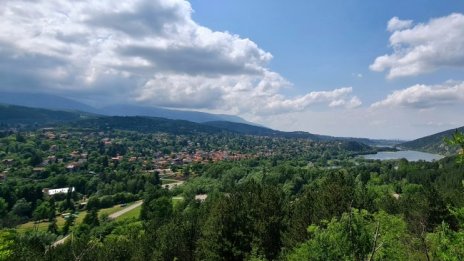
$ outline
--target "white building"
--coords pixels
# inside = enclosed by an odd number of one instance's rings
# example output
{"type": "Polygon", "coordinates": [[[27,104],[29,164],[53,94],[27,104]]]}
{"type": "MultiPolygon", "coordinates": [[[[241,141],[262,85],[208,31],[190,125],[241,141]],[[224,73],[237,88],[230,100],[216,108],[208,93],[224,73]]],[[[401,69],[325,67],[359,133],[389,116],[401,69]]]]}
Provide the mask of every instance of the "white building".
{"type": "Polygon", "coordinates": [[[41,191],[44,193],[45,193],[50,196],[58,194],[67,194],[69,191],[70,188],[73,193],[75,190],[75,188],[73,187],[68,187],[66,188],[50,189],[46,188],[41,191]]]}

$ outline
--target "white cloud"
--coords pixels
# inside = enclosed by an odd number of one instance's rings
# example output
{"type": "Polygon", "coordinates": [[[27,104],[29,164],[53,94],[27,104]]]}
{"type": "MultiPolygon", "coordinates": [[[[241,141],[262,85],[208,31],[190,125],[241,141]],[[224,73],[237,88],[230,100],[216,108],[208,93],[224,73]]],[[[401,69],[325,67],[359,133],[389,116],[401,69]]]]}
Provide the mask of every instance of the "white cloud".
{"type": "Polygon", "coordinates": [[[282,95],[274,94],[265,99],[266,102],[260,105],[258,100],[258,107],[260,111],[271,114],[291,112],[294,111],[302,111],[308,108],[309,106],[320,103],[328,103],[330,107],[343,107],[351,109],[361,106],[361,102],[357,96],[351,96],[352,88],[350,87],[345,87],[343,88],[335,89],[331,91],[321,91],[311,92],[305,95],[291,99],[285,99],[282,95]]]}
{"type": "Polygon", "coordinates": [[[398,31],[398,30],[407,29],[413,26],[413,21],[411,20],[401,20],[397,17],[392,17],[394,18],[390,19],[387,25],[387,30],[391,32],[398,31]]]}
{"type": "Polygon", "coordinates": [[[85,98],[98,96],[102,103],[117,102],[137,102],[151,105],[181,108],[190,108],[252,114],[281,113],[294,110],[304,110],[315,104],[321,103],[331,107],[355,108],[361,104],[358,98],[351,94],[352,88],[342,88],[329,91],[314,91],[295,98],[285,97],[280,91],[292,85],[285,78],[267,68],[272,55],[258,47],[253,41],[227,32],[217,32],[196,23],[191,16],[193,12],[189,2],[182,0],[138,0],[122,2],[109,0],[95,1],[88,0],[74,1],[44,0],[6,0],[0,8],[0,88],[30,91],[32,89],[79,96],[85,98]]]}
{"type": "Polygon", "coordinates": [[[442,85],[436,85],[432,86],[424,85],[415,85],[405,89],[395,91],[383,100],[372,104],[371,107],[375,108],[384,107],[401,107],[421,109],[428,109],[444,105],[464,105],[464,82],[457,83],[455,82],[450,82],[442,85]]]}
{"type": "Polygon", "coordinates": [[[400,139],[414,139],[446,130],[464,126],[464,120],[462,116],[464,113],[464,107],[462,103],[445,107],[441,106],[437,107],[433,110],[422,110],[418,109],[414,110],[398,106],[388,107],[386,106],[374,108],[361,107],[353,110],[346,110],[341,113],[337,113],[333,111],[316,111],[312,110],[297,112],[290,112],[285,114],[264,116],[259,119],[252,119],[256,122],[274,128],[289,131],[307,131],[314,133],[337,136],[379,138],[400,139]]]}
{"type": "Polygon", "coordinates": [[[387,77],[391,79],[400,77],[413,76],[430,72],[445,67],[449,67],[464,68],[464,15],[459,13],[454,13],[448,16],[433,19],[426,23],[420,24],[413,26],[411,21],[402,21],[396,18],[391,19],[387,29],[392,32],[389,40],[390,44],[393,49],[393,53],[377,57],[374,62],[370,67],[371,70],[380,72],[387,70],[388,74],[387,77]]]}

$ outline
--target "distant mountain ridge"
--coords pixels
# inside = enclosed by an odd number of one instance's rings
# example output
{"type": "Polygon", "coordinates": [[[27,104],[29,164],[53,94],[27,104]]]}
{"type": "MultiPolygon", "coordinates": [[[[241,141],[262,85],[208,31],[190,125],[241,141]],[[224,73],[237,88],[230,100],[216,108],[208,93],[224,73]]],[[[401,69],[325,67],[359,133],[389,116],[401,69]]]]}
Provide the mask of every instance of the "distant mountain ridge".
{"type": "Polygon", "coordinates": [[[21,106],[0,104],[0,123],[6,125],[13,127],[18,125],[41,126],[45,124],[52,124],[76,121],[83,119],[90,118],[94,116],[92,114],[74,111],[58,111],[46,109],[25,107],[21,106]]]}
{"type": "Polygon", "coordinates": [[[224,130],[198,123],[182,120],[175,120],[155,117],[135,116],[105,116],[96,118],[70,122],[65,125],[78,128],[93,128],[101,130],[118,129],[118,130],[135,131],[148,133],[153,132],[161,132],[180,135],[200,133],[211,134],[220,133],[224,131],[224,130]]]}
{"type": "Polygon", "coordinates": [[[204,113],[206,112],[191,111],[177,110],[154,107],[140,106],[119,104],[121,105],[113,105],[104,107],[98,110],[101,114],[111,116],[144,116],[165,118],[169,119],[178,120],[185,120],[193,122],[202,123],[212,121],[226,121],[250,124],[254,123],[248,122],[240,117],[232,115],[218,114],[204,113]]]}
{"type": "Polygon", "coordinates": [[[395,141],[389,140],[381,140],[364,138],[344,137],[338,137],[326,135],[316,134],[311,133],[302,131],[296,131],[290,132],[275,130],[268,128],[264,127],[232,122],[220,121],[216,121],[212,122],[207,122],[203,124],[215,127],[236,132],[247,135],[265,136],[274,137],[297,138],[310,139],[316,141],[331,141],[335,140],[348,141],[352,141],[362,143],[371,146],[389,146],[397,144],[395,141]]]}
{"type": "Polygon", "coordinates": [[[287,132],[275,130],[269,128],[240,123],[229,122],[225,121],[212,121],[204,123],[206,125],[231,131],[237,132],[243,134],[249,135],[264,136],[275,137],[298,138],[306,138],[314,140],[326,140],[329,136],[313,134],[306,132],[287,132]]]}
{"type": "Polygon", "coordinates": [[[40,127],[45,127],[49,125],[60,125],[64,124],[75,127],[106,129],[116,129],[147,132],[164,132],[176,134],[211,133],[227,132],[243,135],[264,136],[282,138],[296,138],[309,139],[315,141],[333,141],[337,140],[347,142],[352,142],[351,147],[355,147],[359,144],[365,144],[371,146],[376,146],[379,144],[383,144],[384,140],[373,140],[365,138],[336,137],[309,133],[301,131],[289,132],[274,130],[269,128],[241,123],[222,121],[213,121],[202,123],[197,123],[189,121],[168,119],[159,117],[139,116],[110,116],[94,114],[77,111],[63,111],[34,108],[12,105],[0,105],[0,126],[15,127],[11,124],[26,125],[31,128],[40,127]]]}
{"type": "Polygon", "coordinates": [[[98,113],[96,109],[90,106],[71,99],[66,98],[54,95],[41,93],[22,93],[4,92],[0,92],[0,103],[27,107],[36,108],[55,110],[70,111],[79,111],[93,113],[98,113]]]}
{"type": "Polygon", "coordinates": [[[178,120],[185,120],[200,123],[212,121],[226,121],[243,123],[248,124],[255,124],[245,120],[238,116],[221,114],[216,114],[194,111],[187,111],[144,106],[128,105],[123,104],[107,106],[102,108],[95,108],[86,104],[70,99],[55,95],[40,93],[24,93],[0,92],[0,103],[36,108],[69,111],[77,111],[110,116],[142,116],[157,117],[178,120]]]}
{"type": "Polygon", "coordinates": [[[427,136],[414,140],[399,144],[398,147],[408,149],[444,155],[452,155],[457,153],[457,147],[451,147],[444,143],[444,139],[451,137],[453,133],[457,130],[463,132],[464,132],[464,126],[462,127],[448,130],[431,135],[427,136]]]}

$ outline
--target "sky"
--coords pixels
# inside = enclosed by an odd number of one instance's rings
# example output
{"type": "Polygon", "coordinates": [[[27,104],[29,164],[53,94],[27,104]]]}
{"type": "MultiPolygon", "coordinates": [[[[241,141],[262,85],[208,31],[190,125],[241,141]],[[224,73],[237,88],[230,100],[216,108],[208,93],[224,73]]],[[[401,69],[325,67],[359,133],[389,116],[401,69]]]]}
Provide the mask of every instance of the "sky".
{"type": "Polygon", "coordinates": [[[425,0],[378,0],[374,1],[344,0],[245,1],[165,0],[99,1],[3,0],[0,10],[0,91],[49,93],[78,100],[96,107],[113,104],[132,104],[238,115],[250,121],[281,130],[293,131],[298,130],[327,135],[395,139],[412,139],[464,125],[464,7],[464,1],[452,0],[433,1],[425,0]]]}

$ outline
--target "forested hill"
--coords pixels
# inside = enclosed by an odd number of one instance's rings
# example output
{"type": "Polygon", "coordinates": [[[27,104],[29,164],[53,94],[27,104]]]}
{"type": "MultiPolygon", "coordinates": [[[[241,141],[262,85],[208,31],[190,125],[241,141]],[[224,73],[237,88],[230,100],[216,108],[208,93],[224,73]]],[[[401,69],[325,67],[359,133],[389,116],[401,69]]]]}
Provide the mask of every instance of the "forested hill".
{"type": "Polygon", "coordinates": [[[87,128],[103,130],[108,130],[113,129],[142,132],[146,133],[151,132],[163,132],[178,135],[188,135],[198,133],[214,134],[223,132],[222,129],[188,121],[182,120],[173,120],[162,118],[136,116],[115,116],[111,117],[101,117],[94,119],[82,120],[67,124],[72,127],[81,128],[87,128]]]}
{"type": "Polygon", "coordinates": [[[214,121],[210,122],[203,123],[206,125],[227,130],[247,135],[265,136],[272,137],[300,138],[304,138],[313,140],[317,141],[322,140],[327,140],[330,136],[318,135],[305,132],[286,132],[275,130],[269,128],[240,123],[229,122],[225,121],[214,121]]]}
{"type": "Polygon", "coordinates": [[[286,132],[258,126],[241,123],[222,121],[216,121],[204,123],[199,123],[183,120],[175,120],[155,117],[137,116],[105,116],[76,111],[61,111],[0,104],[0,123],[5,127],[15,127],[19,126],[32,128],[64,125],[74,128],[87,128],[105,130],[114,129],[143,132],[163,132],[178,135],[189,135],[197,133],[212,134],[224,133],[282,138],[295,138],[308,139],[314,141],[336,141],[336,140],[360,143],[368,145],[377,145],[380,141],[361,138],[348,138],[314,134],[300,131],[296,132],[286,132]]]}
{"type": "MultiPolygon", "coordinates": [[[[451,155],[457,153],[457,147],[451,147],[445,144],[444,139],[447,137],[451,137],[456,130],[456,129],[451,129],[446,131],[445,131],[428,136],[424,137],[411,141],[399,144],[398,147],[414,150],[432,153],[435,153],[443,155],[451,155]]],[[[464,131],[464,127],[457,128],[457,131],[464,131]]]]}
{"type": "Polygon", "coordinates": [[[94,116],[92,114],[74,111],[60,111],[19,106],[11,105],[0,104],[0,124],[12,126],[21,125],[32,125],[41,126],[45,124],[49,124],[67,122],[76,121],[94,116]]]}
{"type": "Polygon", "coordinates": [[[365,138],[343,137],[339,137],[324,135],[309,133],[310,132],[298,131],[288,132],[276,130],[264,127],[239,123],[223,121],[213,121],[204,123],[206,125],[215,127],[247,135],[265,136],[272,137],[298,138],[309,139],[315,141],[332,141],[336,140],[349,141],[361,143],[371,146],[386,146],[395,145],[399,143],[393,140],[377,140],[365,138]]]}

